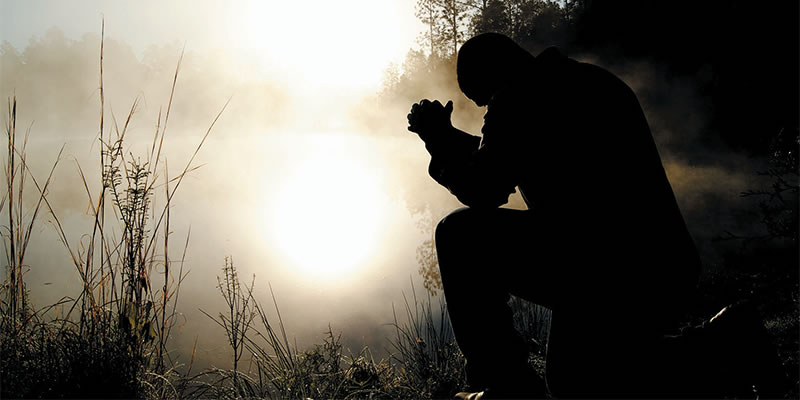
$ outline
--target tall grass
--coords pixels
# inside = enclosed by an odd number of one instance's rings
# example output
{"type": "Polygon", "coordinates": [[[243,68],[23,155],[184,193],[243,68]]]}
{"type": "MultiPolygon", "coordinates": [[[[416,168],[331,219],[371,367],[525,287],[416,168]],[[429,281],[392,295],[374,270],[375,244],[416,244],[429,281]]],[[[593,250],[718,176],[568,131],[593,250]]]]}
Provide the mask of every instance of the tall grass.
{"type": "Polygon", "coordinates": [[[401,384],[401,378],[392,364],[387,360],[376,361],[368,348],[364,348],[357,354],[346,354],[340,342],[340,337],[329,330],[323,342],[310,349],[301,351],[289,340],[274,293],[272,297],[277,322],[268,317],[268,310],[253,297],[254,279],[249,286],[240,284],[236,267],[230,259],[226,257],[222,277],[218,277],[218,288],[228,308],[216,316],[203,312],[223,329],[230,349],[233,370],[212,369],[201,373],[191,378],[195,387],[190,396],[211,396],[217,398],[268,398],[285,399],[328,398],[401,398],[416,397],[409,387],[401,384]],[[247,370],[239,371],[244,349],[249,357],[247,370]]]}
{"type": "Polygon", "coordinates": [[[394,357],[400,365],[409,385],[417,389],[419,396],[427,398],[450,398],[466,386],[466,379],[464,371],[465,361],[455,342],[444,299],[440,298],[438,310],[434,311],[429,291],[424,301],[419,301],[412,281],[412,303],[404,293],[405,323],[398,322],[396,311],[393,306],[394,324],[396,335],[390,344],[394,352],[394,357]]]}
{"type": "Polygon", "coordinates": [[[26,193],[25,189],[29,174],[26,162],[26,148],[30,130],[27,131],[21,147],[17,146],[16,124],[17,106],[16,97],[8,99],[8,116],[6,130],[8,150],[5,168],[5,193],[0,202],[0,210],[5,210],[8,216],[8,225],[3,226],[2,235],[8,271],[8,276],[0,290],[4,313],[0,319],[0,328],[15,334],[36,315],[31,313],[27,290],[25,286],[24,275],[27,270],[25,257],[33,229],[45,198],[44,194],[51,181],[52,174],[60,159],[63,146],[43,187],[39,187],[38,182],[34,182],[40,193],[32,210],[26,209],[24,200],[26,193]]]}
{"type": "Polygon", "coordinates": [[[179,258],[173,259],[170,250],[170,204],[184,177],[194,169],[193,161],[222,112],[211,123],[185,167],[172,178],[162,157],[162,150],[180,67],[178,60],[166,109],[159,114],[150,150],[141,158],[127,151],[126,134],[138,107],[138,99],[134,100],[122,124],[118,123],[112,112],[112,125],[107,128],[103,79],[103,38],[101,34],[99,87],[100,99],[99,132],[100,188],[95,193],[79,164],[78,169],[88,200],[92,223],[88,233],[76,241],[70,240],[47,197],[47,190],[61,153],[42,185],[30,172],[25,151],[28,133],[20,146],[17,137],[17,104],[15,98],[9,99],[7,128],[8,155],[5,163],[6,189],[0,205],[9,225],[2,226],[8,274],[0,290],[0,349],[3,355],[0,365],[1,397],[161,397],[177,395],[170,379],[175,373],[175,363],[166,347],[175,320],[180,285],[185,276],[184,261],[189,239],[188,234],[179,258]],[[29,268],[24,261],[33,228],[42,208],[46,208],[81,283],[81,290],[75,298],[65,297],[58,303],[36,310],[28,299],[24,275],[29,268]],[[23,200],[30,195],[29,180],[34,184],[35,204],[29,208],[23,200]],[[45,315],[52,309],[60,311],[54,318],[45,315]],[[163,198],[157,202],[156,192],[163,192],[163,198]]]}
{"type": "Polygon", "coordinates": [[[392,356],[377,360],[367,346],[355,354],[345,350],[341,344],[339,336],[329,329],[321,343],[302,351],[288,337],[276,298],[270,287],[276,320],[269,317],[268,310],[252,295],[253,281],[249,286],[240,284],[235,265],[226,258],[218,288],[228,307],[216,316],[206,313],[225,332],[234,366],[232,370],[212,369],[193,376],[191,396],[223,398],[329,399],[372,398],[394,399],[399,398],[448,398],[465,387],[464,360],[454,341],[444,303],[440,302],[437,311],[431,304],[431,297],[421,301],[414,293],[411,301],[405,300],[405,319],[400,323],[395,313],[393,325],[397,334],[389,343],[392,356]],[[241,343],[250,357],[245,371],[237,369],[242,360],[241,343]]]}
{"type": "MultiPolygon", "coordinates": [[[[539,356],[539,359],[545,355],[550,331],[550,324],[552,315],[552,311],[545,307],[530,302],[521,298],[511,296],[509,303],[512,311],[515,327],[522,337],[527,340],[529,351],[532,357],[539,356]]],[[[542,360],[536,360],[537,363],[542,360]]]]}

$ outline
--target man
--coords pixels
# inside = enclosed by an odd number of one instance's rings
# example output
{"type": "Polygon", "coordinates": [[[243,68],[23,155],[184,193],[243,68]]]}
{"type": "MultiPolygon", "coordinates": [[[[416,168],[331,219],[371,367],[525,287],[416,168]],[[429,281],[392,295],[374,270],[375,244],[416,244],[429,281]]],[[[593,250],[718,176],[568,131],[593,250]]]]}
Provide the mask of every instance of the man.
{"type": "Polygon", "coordinates": [[[451,125],[452,100],[446,106],[425,100],[411,107],[408,129],[418,134],[431,155],[429,174],[468,207],[444,217],[436,229],[436,245],[445,296],[456,339],[467,360],[467,375],[471,387],[486,397],[508,398],[545,396],[545,384],[528,366],[525,342],[514,329],[508,299],[511,294],[553,309],[547,357],[547,388],[556,397],[596,397],[645,396],[660,392],[667,383],[660,382],[659,339],[675,324],[691,294],[699,269],[699,259],[678,207],[639,103],[630,88],[610,73],[598,67],[567,58],[551,47],[536,58],[504,35],[489,33],[470,38],[459,51],[457,65],[458,84],[465,95],[479,106],[487,106],[481,138],[460,131],[451,125]],[[518,187],[529,210],[498,209],[518,187]]]}

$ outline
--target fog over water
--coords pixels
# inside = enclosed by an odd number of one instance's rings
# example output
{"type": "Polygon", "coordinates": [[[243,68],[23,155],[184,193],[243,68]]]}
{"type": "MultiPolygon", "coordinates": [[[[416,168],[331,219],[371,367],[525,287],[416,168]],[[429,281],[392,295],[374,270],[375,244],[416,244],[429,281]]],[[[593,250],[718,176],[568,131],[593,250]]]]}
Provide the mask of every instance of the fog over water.
{"type": "MultiPolygon", "coordinates": [[[[186,352],[198,338],[198,365],[225,365],[224,333],[198,310],[215,314],[223,308],[216,286],[226,256],[232,257],[244,282],[256,275],[255,297],[266,304],[271,303],[268,283],[273,288],[288,330],[301,347],[320,341],[329,324],[355,352],[365,343],[381,354],[388,334],[393,302],[400,305],[403,291],[409,293],[412,279],[417,281],[416,247],[429,235],[418,227],[419,218],[405,205],[411,191],[440,191],[427,176],[427,158],[421,143],[405,131],[405,113],[397,114],[397,134],[383,137],[368,133],[349,117],[360,98],[333,105],[324,96],[314,103],[296,104],[304,95],[294,96],[285,83],[241,77],[239,70],[188,50],[182,61],[162,155],[173,176],[182,170],[215,116],[230,98],[230,102],[192,165],[202,166],[189,174],[172,201],[170,227],[173,258],[178,256],[191,229],[185,268],[190,271],[181,288],[179,307],[186,321],[172,332],[175,347],[186,352]],[[308,213],[320,221],[304,221],[309,234],[322,230],[328,237],[316,235],[317,243],[287,251],[324,253],[313,259],[344,270],[326,272],[326,265],[310,270],[278,244],[292,232],[282,232],[292,221],[276,227],[278,217],[300,218],[308,213]],[[344,265],[335,261],[354,252],[361,253],[344,265]],[[368,226],[368,237],[350,227],[368,226]],[[337,188],[358,188],[352,194],[337,188]],[[320,154],[333,154],[320,161],[320,154]],[[353,181],[367,176],[368,182],[353,181]],[[326,259],[325,251],[336,253],[326,259]]],[[[6,42],[3,46],[1,92],[17,98],[19,126],[31,126],[27,153],[32,171],[39,180],[45,177],[62,144],[65,148],[48,196],[74,248],[85,242],[92,225],[87,194],[81,182],[78,165],[86,175],[94,198],[99,191],[99,145],[97,138],[100,109],[98,87],[99,65],[99,35],[89,33],[76,40],[66,37],[59,29],[52,29],[20,50],[6,42]]],[[[131,155],[144,158],[152,143],[159,111],[165,111],[173,74],[182,50],[177,44],[148,49],[140,58],[123,42],[108,38],[105,43],[104,74],[107,131],[116,122],[121,127],[135,99],[139,100],[126,137],[131,155]]],[[[40,220],[27,257],[30,270],[25,277],[37,305],[51,304],[66,295],[74,296],[80,291],[80,280],[46,215],[40,220]]],[[[164,192],[156,191],[154,203],[163,202],[164,192]]]]}

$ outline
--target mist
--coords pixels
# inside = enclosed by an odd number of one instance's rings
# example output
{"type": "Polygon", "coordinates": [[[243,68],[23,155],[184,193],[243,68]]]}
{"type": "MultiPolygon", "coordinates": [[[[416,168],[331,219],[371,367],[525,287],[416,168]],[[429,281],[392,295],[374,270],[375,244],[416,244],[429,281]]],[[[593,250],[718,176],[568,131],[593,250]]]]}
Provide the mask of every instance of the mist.
{"type": "MultiPolygon", "coordinates": [[[[460,204],[427,176],[427,154],[422,143],[406,130],[405,116],[412,102],[425,98],[455,101],[454,126],[477,135],[483,112],[460,94],[450,71],[431,76],[430,82],[398,98],[384,99],[373,91],[309,95],[307,85],[296,86],[284,77],[269,77],[251,59],[221,50],[205,52],[177,42],[152,45],[139,53],[122,38],[105,37],[103,73],[107,128],[122,124],[135,101],[137,106],[126,139],[135,154],[143,154],[151,144],[160,113],[165,113],[176,68],[178,76],[163,153],[171,174],[182,170],[215,116],[228,104],[193,164],[202,167],[191,172],[171,204],[171,239],[178,249],[189,236],[185,268],[189,272],[181,287],[179,307],[184,322],[173,331],[172,344],[184,362],[197,339],[197,366],[228,366],[223,332],[198,310],[214,315],[223,309],[216,285],[226,256],[232,257],[244,282],[255,274],[255,297],[264,304],[271,303],[271,286],[289,333],[301,348],[319,342],[329,328],[342,334],[344,345],[357,352],[364,344],[383,356],[392,332],[392,305],[400,306],[413,285],[422,294],[416,251],[431,235],[434,222],[460,204]],[[354,141],[352,157],[363,159],[379,178],[376,188],[384,203],[375,246],[352,274],[324,282],[299,269],[276,246],[270,213],[297,160],[309,156],[300,142],[325,137],[354,141]]],[[[47,197],[74,244],[80,243],[93,225],[87,196],[77,166],[86,174],[91,193],[98,193],[100,37],[96,32],[72,39],[56,28],[18,48],[5,41],[0,49],[0,93],[18,98],[20,125],[31,126],[27,157],[35,177],[46,176],[62,144],[66,148],[47,197]]],[[[588,53],[569,55],[604,66],[622,78],[639,96],[684,216],[709,269],[719,262],[720,244],[713,240],[727,230],[748,234],[757,229],[758,216],[741,211],[752,207],[737,196],[744,189],[763,185],[756,173],[765,162],[708,137],[711,102],[697,87],[706,76],[680,77],[656,62],[637,61],[608,64],[588,53]]],[[[35,305],[43,306],[80,291],[80,279],[45,216],[39,224],[27,259],[30,269],[26,277],[35,305]]],[[[314,195],[310,204],[325,209],[327,196],[348,194],[322,192],[314,195]]],[[[521,198],[515,194],[508,206],[524,208],[521,198]]],[[[407,73],[413,67],[407,63],[398,74],[407,73]]]]}
{"type": "MultiPolygon", "coordinates": [[[[255,297],[269,307],[271,286],[289,333],[301,348],[320,341],[328,329],[342,333],[343,343],[355,352],[367,344],[380,356],[388,345],[393,304],[401,305],[404,292],[410,294],[412,280],[420,291],[415,252],[428,233],[418,227],[419,215],[408,208],[404,199],[437,188],[426,175],[427,161],[423,146],[411,135],[375,136],[345,118],[360,100],[326,109],[326,101],[310,105],[284,81],[261,79],[232,55],[202,54],[174,43],[150,47],[140,57],[123,40],[107,37],[104,43],[103,77],[107,130],[122,126],[135,101],[136,105],[125,139],[133,156],[142,158],[152,143],[159,113],[165,113],[176,68],[178,76],[162,154],[171,175],[181,172],[216,115],[229,103],[192,165],[201,167],[190,173],[171,202],[171,240],[178,252],[191,231],[184,268],[189,274],[182,284],[178,308],[184,320],[173,332],[172,344],[185,361],[197,338],[197,366],[227,366],[223,331],[198,310],[216,315],[223,307],[216,285],[226,256],[231,256],[244,282],[255,276],[255,297]],[[326,137],[353,143],[353,157],[364,158],[377,175],[383,214],[377,233],[378,243],[351,275],[322,282],[296,267],[275,247],[269,212],[297,161],[309,155],[304,141],[317,142],[326,137]]],[[[92,196],[99,192],[99,67],[100,35],[91,33],[72,40],[55,27],[20,50],[5,41],[0,52],[0,92],[18,99],[18,125],[29,126],[28,163],[37,180],[47,175],[62,144],[65,149],[47,196],[74,247],[84,242],[93,224],[87,193],[81,181],[79,167],[86,176],[92,196]]],[[[59,244],[49,216],[40,219],[26,258],[30,267],[25,279],[37,307],[80,293],[80,280],[65,248],[59,244]]],[[[308,203],[324,209],[327,196],[349,194],[319,193],[308,203]]],[[[386,121],[404,131],[405,114],[397,121],[386,121]]],[[[156,193],[155,201],[163,200],[163,193],[156,193]]]]}

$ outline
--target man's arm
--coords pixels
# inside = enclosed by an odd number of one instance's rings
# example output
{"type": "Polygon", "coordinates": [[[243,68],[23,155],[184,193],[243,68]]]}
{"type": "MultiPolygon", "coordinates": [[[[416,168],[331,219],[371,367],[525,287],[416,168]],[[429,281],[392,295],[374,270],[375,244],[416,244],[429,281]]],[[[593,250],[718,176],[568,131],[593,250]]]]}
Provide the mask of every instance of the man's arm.
{"type": "Polygon", "coordinates": [[[511,165],[513,156],[495,145],[488,145],[478,137],[454,128],[450,123],[451,101],[443,108],[439,102],[423,101],[413,107],[409,119],[409,130],[417,132],[426,144],[426,148],[431,155],[429,173],[433,179],[450,190],[463,204],[475,208],[496,208],[507,202],[509,194],[514,193],[516,185],[516,171],[511,165]]]}

